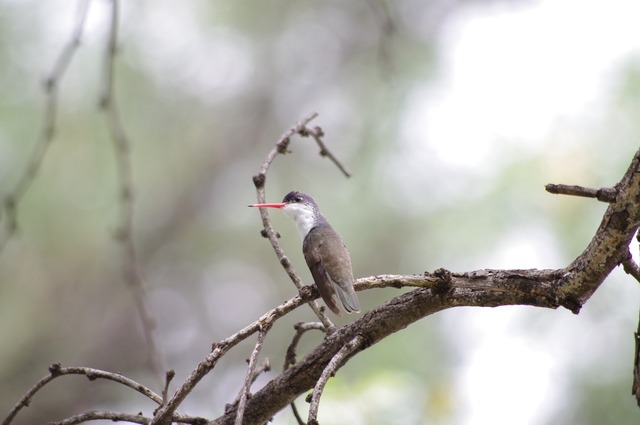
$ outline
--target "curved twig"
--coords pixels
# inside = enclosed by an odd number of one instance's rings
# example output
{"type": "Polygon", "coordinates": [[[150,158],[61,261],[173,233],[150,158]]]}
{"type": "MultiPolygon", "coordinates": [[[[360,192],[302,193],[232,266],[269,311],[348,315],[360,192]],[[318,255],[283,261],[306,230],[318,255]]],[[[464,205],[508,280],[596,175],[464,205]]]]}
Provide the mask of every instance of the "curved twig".
{"type": "Polygon", "coordinates": [[[144,425],[149,424],[150,420],[151,419],[140,414],[128,414],[119,412],[101,411],[92,411],[73,416],[57,422],[50,422],[49,425],[74,425],[95,420],[110,420],[114,422],[121,421],[125,421],[133,423],[144,424],[144,425]]]}
{"type": "Polygon", "coordinates": [[[317,330],[324,331],[324,325],[319,322],[299,322],[294,325],[295,332],[291,342],[287,348],[283,370],[287,369],[292,365],[296,363],[296,350],[300,340],[304,334],[308,331],[313,330],[317,330]]]}
{"type": "Polygon", "coordinates": [[[58,363],[49,366],[50,374],[46,376],[39,381],[31,388],[26,393],[13,408],[9,414],[2,423],[2,425],[8,425],[22,408],[29,406],[32,399],[35,394],[55,378],[66,375],[83,375],[92,381],[96,379],[104,379],[116,382],[132,389],[145,396],[157,404],[162,404],[162,398],[149,388],[131,379],[119,374],[97,369],[85,367],[63,367],[58,363]]]}

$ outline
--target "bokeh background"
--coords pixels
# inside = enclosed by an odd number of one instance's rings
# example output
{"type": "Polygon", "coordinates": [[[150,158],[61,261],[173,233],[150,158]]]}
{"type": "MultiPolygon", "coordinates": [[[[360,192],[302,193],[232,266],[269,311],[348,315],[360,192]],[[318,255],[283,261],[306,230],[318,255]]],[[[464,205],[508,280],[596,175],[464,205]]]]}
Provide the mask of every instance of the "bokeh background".
{"type": "MultiPolygon", "coordinates": [[[[296,293],[260,232],[259,212],[245,207],[256,200],[251,178],[283,131],[315,110],[329,147],[354,174],[346,180],[309,139],[293,138],[290,155],[277,157],[267,179],[267,196],[277,202],[293,188],[312,194],[351,249],[356,277],[385,273],[411,274],[442,267],[459,272],[482,268],[553,268],[565,266],[585,248],[607,206],[596,201],[548,195],[543,188],[549,182],[601,187],[614,185],[624,173],[640,141],[640,3],[631,0],[355,1],[155,1],[121,1],[120,37],[114,90],[131,146],[134,198],[133,235],[147,294],[146,303],[157,325],[154,334],[166,368],[175,369],[180,384],[218,339],[223,339],[296,293]]],[[[640,286],[617,269],[577,316],[567,312],[518,307],[452,309],[423,320],[354,358],[328,385],[319,411],[322,424],[638,424],[640,411],[631,395],[633,333],[637,326],[640,286]]],[[[57,132],[36,177],[18,206],[19,229],[0,254],[0,417],[56,362],[121,372],[159,390],[159,384],[149,367],[147,350],[130,288],[123,281],[122,247],[114,238],[120,225],[118,170],[105,116],[99,107],[110,18],[110,1],[90,1],[83,40],[59,86],[57,132]]],[[[0,194],[11,194],[43,132],[45,103],[43,84],[62,48],[69,42],[81,3],[63,0],[0,0],[0,194]]],[[[150,413],[155,406],[113,383],[63,376],[41,391],[13,423],[39,424],[95,409],[150,413]]],[[[253,339],[233,350],[186,401],[180,412],[214,418],[238,395],[253,339]]],[[[295,322],[315,320],[307,307],[281,320],[269,335],[263,350],[275,369],[258,380],[255,389],[280,371],[295,322]]],[[[310,282],[294,226],[282,214],[271,214],[295,268],[310,282]]],[[[359,294],[365,311],[398,294],[398,290],[373,290],[359,294]]],[[[295,423],[289,409],[274,417],[275,424],[295,423]]],[[[300,353],[320,342],[320,335],[306,335],[300,353]]]]}

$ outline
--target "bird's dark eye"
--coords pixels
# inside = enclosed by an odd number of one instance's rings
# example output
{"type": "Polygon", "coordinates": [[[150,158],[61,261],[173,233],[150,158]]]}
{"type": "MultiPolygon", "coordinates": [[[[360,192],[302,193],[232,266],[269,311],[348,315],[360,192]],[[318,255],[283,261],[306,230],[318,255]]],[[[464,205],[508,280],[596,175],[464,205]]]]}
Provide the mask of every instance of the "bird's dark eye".
{"type": "Polygon", "coordinates": [[[300,196],[296,196],[294,199],[294,201],[299,203],[303,201],[303,198],[300,196]]]}

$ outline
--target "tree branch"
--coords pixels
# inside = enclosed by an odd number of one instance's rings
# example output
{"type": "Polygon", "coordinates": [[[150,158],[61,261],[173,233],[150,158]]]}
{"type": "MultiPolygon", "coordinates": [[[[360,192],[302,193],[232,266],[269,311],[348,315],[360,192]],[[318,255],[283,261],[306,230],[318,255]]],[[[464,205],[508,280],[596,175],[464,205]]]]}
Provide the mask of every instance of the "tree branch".
{"type": "Polygon", "coordinates": [[[306,128],[299,132],[302,137],[311,136],[319,147],[320,149],[320,155],[324,157],[328,157],[339,169],[345,176],[345,177],[350,178],[351,174],[341,162],[337,158],[326,146],[322,138],[324,135],[324,133],[320,126],[316,126],[311,129],[306,128]]]}
{"type": "Polygon", "coordinates": [[[235,421],[235,425],[242,425],[243,415],[247,400],[249,396],[250,388],[256,377],[254,374],[257,364],[257,359],[263,345],[266,336],[271,327],[271,324],[267,324],[259,330],[257,341],[249,359],[248,360],[248,365],[245,380],[242,388],[240,394],[237,413],[235,421]]]}
{"type": "MultiPolygon", "coordinates": [[[[548,308],[565,307],[576,314],[613,269],[628,258],[628,247],[640,224],[640,151],[638,151],[620,182],[616,185],[617,197],[609,206],[596,233],[584,252],[565,268],[553,270],[481,270],[464,273],[450,273],[442,269],[422,276],[376,276],[357,280],[355,287],[359,290],[369,286],[423,286],[394,298],[326,337],[322,343],[298,362],[266,385],[250,399],[244,414],[245,423],[256,424],[263,423],[300,395],[314,386],[333,357],[347,344],[359,335],[364,339],[363,350],[420,319],[448,308],[464,306],[493,307],[505,305],[525,305],[548,308]]],[[[233,424],[235,412],[231,410],[210,423],[216,425],[233,424]]],[[[351,353],[345,361],[355,354],[351,353]]]]}
{"type": "Polygon", "coordinates": [[[90,421],[99,420],[110,420],[114,422],[123,421],[140,424],[149,425],[150,419],[140,414],[128,414],[119,412],[99,411],[93,411],[77,415],[76,415],[61,421],[48,423],[51,425],[74,425],[90,421]]]}
{"type": "Polygon", "coordinates": [[[640,283],[640,268],[631,257],[630,253],[628,258],[622,262],[623,270],[628,274],[632,276],[636,281],[640,283]]]}
{"type": "Polygon", "coordinates": [[[610,203],[615,201],[617,192],[614,188],[609,188],[593,189],[575,185],[553,184],[548,184],[544,187],[549,193],[569,195],[583,197],[594,198],[600,201],[610,203]]]}

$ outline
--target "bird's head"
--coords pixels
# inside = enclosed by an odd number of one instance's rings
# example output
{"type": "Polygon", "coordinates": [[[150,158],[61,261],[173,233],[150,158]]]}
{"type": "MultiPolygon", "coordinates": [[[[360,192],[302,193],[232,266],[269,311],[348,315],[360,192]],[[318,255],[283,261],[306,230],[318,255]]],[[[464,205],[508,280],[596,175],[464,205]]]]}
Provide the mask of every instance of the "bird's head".
{"type": "Polygon", "coordinates": [[[311,196],[296,191],[292,191],[287,194],[281,203],[266,203],[249,205],[250,207],[269,208],[277,208],[282,210],[284,214],[293,219],[300,235],[303,240],[310,230],[318,224],[318,220],[322,219],[318,209],[317,205],[311,196]]]}

